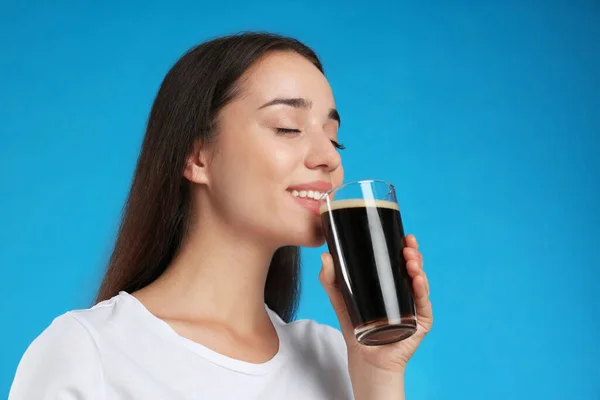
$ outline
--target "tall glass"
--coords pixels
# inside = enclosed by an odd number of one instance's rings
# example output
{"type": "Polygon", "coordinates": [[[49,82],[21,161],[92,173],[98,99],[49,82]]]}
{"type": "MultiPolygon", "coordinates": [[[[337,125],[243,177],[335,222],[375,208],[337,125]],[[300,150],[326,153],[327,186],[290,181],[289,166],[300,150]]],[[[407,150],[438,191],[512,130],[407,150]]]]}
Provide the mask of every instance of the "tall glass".
{"type": "Polygon", "coordinates": [[[333,258],[337,282],[340,287],[358,342],[365,345],[384,345],[408,338],[417,330],[416,313],[411,279],[407,272],[405,259],[403,255],[404,241],[404,232],[398,204],[396,198],[394,186],[387,182],[376,180],[364,180],[346,183],[327,192],[321,199],[320,212],[329,250],[333,258]]]}

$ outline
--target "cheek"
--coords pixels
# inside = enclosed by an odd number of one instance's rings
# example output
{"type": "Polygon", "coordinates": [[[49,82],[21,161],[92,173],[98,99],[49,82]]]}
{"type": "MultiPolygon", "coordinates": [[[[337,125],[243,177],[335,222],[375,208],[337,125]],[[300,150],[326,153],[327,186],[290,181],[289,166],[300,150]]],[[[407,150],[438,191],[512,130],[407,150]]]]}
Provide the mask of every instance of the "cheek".
{"type": "Polygon", "coordinates": [[[264,211],[272,212],[281,200],[281,195],[290,184],[289,179],[302,162],[303,158],[301,149],[289,142],[278,137],[270,137],[266,135],[254,135],[251,131],[247,138],[252,140],[242,140],[222,144],[221,154],[215,164],[212,185],[216,192],[221,197],[221,201],[228,202],[237,213],[241,212],[246,213],[248,205],[251,205],[252,214],[260,214],[264,211]],[[230,200],[231,193],[236,194],[230,200]]]}
{"type": "Polygon", "coordinates": [[[344,170],[343,165],[340,165],[336,170],[331,173],[331,175],[332,185],[335,187],[340,185],[343,183],[344,175],[344,170]]]}
{"type": "Polygon", "coordinates": [[[272,147],[272,152],[266,152],[263,159],[270,164],[269,167],[274,177],[279,178],[281,183],[289,183],[288,180],[291,175],[302,163],[302,155],[299,149],[295,149],[289,144],[284,143],[282,144],[278,144],[272,147]]]}

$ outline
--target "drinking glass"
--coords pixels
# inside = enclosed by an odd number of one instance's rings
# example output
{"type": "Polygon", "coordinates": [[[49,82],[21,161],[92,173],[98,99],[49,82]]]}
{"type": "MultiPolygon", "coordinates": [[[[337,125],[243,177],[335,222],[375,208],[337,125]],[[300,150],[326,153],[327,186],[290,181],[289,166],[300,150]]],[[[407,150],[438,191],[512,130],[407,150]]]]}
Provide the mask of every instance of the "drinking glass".
{"type": "Polygon", "coordinates": [[[323,195],[320,200],[320,214],[329,250],[333,258],[337,280],[353,326],[355,336],[359,343],[366,345],[383,345],[406,339],[416,332],[417,326],[416,313],[411,279],[406,268],[406,261],[403,255],[405,234],[393,184],[379,180],[361,180],[347,183],[332,189],[323,195]]]}

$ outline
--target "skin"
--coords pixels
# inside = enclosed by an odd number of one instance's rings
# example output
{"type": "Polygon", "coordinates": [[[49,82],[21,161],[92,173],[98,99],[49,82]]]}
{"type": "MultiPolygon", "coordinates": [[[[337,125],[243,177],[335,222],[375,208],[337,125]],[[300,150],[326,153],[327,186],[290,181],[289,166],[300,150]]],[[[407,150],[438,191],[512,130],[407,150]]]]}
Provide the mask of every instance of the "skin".
{"type": "MultiPolygon", "coordinates": [[[[298,203],[289,192],[290,187],[318,180],[337,186],[343,182],[343,171],[340,155],[335,145],[339,123],[330,114],[335,105],[331,88],[322,73],[303,57],[291,52],[276,52],[265,56],[245,73],[241,80],[240,95],[221,110],[218,119],[216,140],[210,143],[198,143],[189,156],[184,175],[192,184],[193,218],[189,232],[174,260],[161,277],[145,288],[133,293],[153,314],[167,322],[177,333],[227,356],[247,362],[264,363],[278,352],[279,340],[264,307],[264,287],[272,254],[282,245],[319,246],[324,243],[319,217],[298,203]],[[266,106],[273,99],[307,99],[309,107],[298,107],[282,104],[266,106]],[[298,130],[280,132],[278,128],[298,130]]],[[[398,344],[379,347],[358,346],[340,292],[336,286],[331,255],[323,254],[323,267],[319,276],[339,319],[348,348],[350,373],[356,399],[402,399],[404,370],[407,362],[431,326],[432,319],[427,280],[415,237],[407,236],[405,251],[409,273],[413,276],[419,324],[417,334],[398,344]]]]}

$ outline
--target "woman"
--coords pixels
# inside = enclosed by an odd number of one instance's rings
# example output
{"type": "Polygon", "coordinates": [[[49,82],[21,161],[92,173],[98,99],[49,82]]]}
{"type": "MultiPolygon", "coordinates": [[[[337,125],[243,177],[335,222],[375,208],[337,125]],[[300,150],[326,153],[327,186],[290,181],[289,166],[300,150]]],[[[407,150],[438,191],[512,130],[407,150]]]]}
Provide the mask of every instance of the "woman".
{"type": "Polygon", "coordinates": [[[312,321],[292,321],[299,296],[299,246],[321,246],[324,240],[318,217],[293,198],[293,190],[316,188],[321,192],[340,184],[343,178],[337,133],[340,122],[331,90],[315,53],[297,40],[268,34],[248,33],[211,40],[186,53],[166,75],[152,108],[143,145],[112,257],[98,296],[98,304],[90,309],[70,312],[56,319],[31,345],[20,362],[9,399],[209,399],[404,399],[403,380],[406,364],[433,322],[427,282],[415,236],[408,236],[404,252],[413,281],[419,322],[417,333],[402,343],[370,348],[357,344],[339,291],[335,284],[331,256],[323,254],[320,277],[339,319],[342,332],[312,321]]]}

